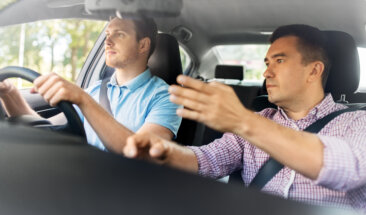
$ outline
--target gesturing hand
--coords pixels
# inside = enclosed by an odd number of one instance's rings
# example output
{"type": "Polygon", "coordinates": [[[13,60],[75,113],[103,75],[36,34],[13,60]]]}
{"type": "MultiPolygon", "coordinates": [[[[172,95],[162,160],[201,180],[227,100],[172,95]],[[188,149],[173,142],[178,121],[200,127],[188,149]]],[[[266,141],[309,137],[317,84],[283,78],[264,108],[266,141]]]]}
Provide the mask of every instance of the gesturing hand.
{"type": "Polygon", "coordinates": [[[231,87],[226,85],[214,82],[207,84],[203,82],[186,76],[180,75],[177,79],[178,83],[185,87],[174,85],[169,88],[169,92],[171,93],[170,100],[175,103],[184,106],[184,109],[178,109],[177,114],[182,117],[201,122],[214,129],[224,132],[229,132],[236,133],[240,130],[244,115],[250,112],[242,104],[231,87]]]}
{"type": "Polygon", "coordinates": [[[170,144],[175,144],[158,136],[150,133],[139,133],[131,136],[127,139],[127,142],[123,149],[123,152],[126,157],[133,158],[138,158],[155,161],[155,162],[162,163],[167,157],[170,151],[170,144]]]}

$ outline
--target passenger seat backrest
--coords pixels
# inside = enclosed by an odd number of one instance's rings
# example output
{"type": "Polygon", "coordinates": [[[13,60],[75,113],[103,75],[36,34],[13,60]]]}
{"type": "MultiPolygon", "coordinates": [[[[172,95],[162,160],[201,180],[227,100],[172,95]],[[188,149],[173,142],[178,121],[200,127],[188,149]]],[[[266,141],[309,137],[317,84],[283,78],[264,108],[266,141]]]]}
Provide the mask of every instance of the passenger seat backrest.
{"type": "Polygon", "coordinates": [[[153,75],[155,75],[163,79],[166,83],[170,85],[172,84],[176,84],[176,77],[182,73],[182,67],[179,49],[179,45],[176,39],[172,36],[164,33],[160,33],[157,37],[155,50],[149,59],[148,63],[148,67],[149,67],[153,75]]]}

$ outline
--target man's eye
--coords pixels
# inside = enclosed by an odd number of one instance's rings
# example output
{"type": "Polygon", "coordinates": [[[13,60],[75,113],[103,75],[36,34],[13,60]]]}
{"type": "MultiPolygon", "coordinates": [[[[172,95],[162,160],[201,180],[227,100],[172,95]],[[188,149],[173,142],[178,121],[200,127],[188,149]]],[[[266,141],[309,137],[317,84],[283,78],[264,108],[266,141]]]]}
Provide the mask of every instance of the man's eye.
{"type": "Polygon", "coordinates": [[[285,61],[282,59],[277,59],[277,63],[283,63],[285,61]]]}
{"type": "Polygon", "coordinates": [[[120,37],[124,37],[124,34],[122,33],[118,33],[119,38],[120,37]]]}

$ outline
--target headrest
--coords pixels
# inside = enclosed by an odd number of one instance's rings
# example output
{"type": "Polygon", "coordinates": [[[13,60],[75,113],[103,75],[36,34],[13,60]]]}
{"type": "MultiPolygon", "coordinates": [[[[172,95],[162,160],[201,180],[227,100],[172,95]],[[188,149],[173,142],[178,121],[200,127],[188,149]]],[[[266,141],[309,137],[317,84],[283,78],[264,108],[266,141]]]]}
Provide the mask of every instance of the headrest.
{"type": "Polygon", "coordinates": [[[243,80],[244,78],[244,71],[243,66],[235,65],[217,65],[215,69],[215,78],[218,79],[232,79],[243,80]]]}
{"type": "MultiPolygon", "coordinates": [[[[163,79],[166,83],[170,85],[172,84],[176,84],[176,77],[180,74],[182,74],[182,69],[180,56],[179,47],[177,40],[172,36],[164,33],[159,33],[157,36],[155,49],[153,53],[150,57],[148,62],[148,66],[152,74],[157,76],[163,79]]],[[[101,77],[101,79],[109,77],[114,73],[114,69],[107,66],[104,72],[101,77]]]]}
{"type": "Polygon", "coordinates": [[[325,92],[330,92],[335,99],[339,98],[341,94],[353,94],[358,88],[360,76],[360,66],[358,52],[356,44],[351,35],[344,32],[336,31],[324,31],[327,37],[328,41],[327,51],[331,62],[331,66],[325,89],[325,92]]]}
{"type": "Polygon", "coordinates": [[[172,84],[176,84],[176,77],[180,74],[182,74],[182,67],[180,55],[179,46],[177,40],[172,36],[168,34],[161,33],[157,35],[156,45],[155,49],[148,62],[148,65],[152,74],[157,76],[161,78],[170,85],[172,84]]]}

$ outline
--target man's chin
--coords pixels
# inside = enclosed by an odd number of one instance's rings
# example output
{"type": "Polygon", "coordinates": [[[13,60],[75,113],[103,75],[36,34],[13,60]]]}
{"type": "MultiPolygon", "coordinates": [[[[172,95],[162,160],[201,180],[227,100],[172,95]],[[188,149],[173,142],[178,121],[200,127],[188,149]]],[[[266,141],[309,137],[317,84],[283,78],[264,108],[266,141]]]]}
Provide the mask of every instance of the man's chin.
{"type": "Polygon", "coordinates": [[[268,101],[273,104],[276,104],[278,101],[279,100],[275,98],[277,97],[272,96],[274,95],[268,94],[268,101]]]}

